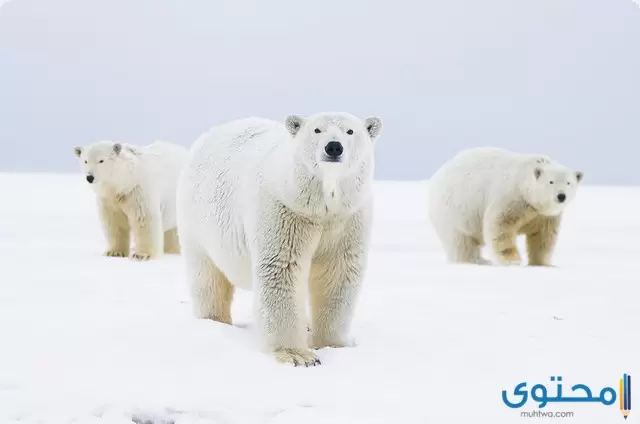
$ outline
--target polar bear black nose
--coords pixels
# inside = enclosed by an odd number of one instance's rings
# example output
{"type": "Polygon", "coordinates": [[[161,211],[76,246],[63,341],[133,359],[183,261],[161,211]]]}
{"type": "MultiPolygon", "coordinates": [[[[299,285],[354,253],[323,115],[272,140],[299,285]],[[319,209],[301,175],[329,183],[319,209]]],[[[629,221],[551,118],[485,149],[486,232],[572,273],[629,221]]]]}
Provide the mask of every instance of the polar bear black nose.
{"type": "Polygon", "coordinates": [[[561,193],[557,195],[557,198],[560,203],[563,203],[566,199],[566,195],[563,193],[561,193]]]}
{"type": "Polygon", "coordinates": [[[88,175],[87,174],[86,179],[89,183],[92,183],[94,180],[94,176],[90,175],[88,175]]]}
{"type": "Polygon", "coordinates": [[[325,147],[325,151],[328,156],[335,158],[340,156],[343,152],[343,147],[341,143],[337,141],[330,141],[325,147]]]}

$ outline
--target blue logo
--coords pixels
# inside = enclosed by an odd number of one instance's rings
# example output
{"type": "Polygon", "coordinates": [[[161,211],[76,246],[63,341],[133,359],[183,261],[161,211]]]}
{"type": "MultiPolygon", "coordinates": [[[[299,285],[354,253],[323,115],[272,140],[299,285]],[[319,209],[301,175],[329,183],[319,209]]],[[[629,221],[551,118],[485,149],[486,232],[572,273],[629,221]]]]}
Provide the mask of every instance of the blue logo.
{"type": "Polygon", "coordinates": [[[584,384],[576,384],[572,386],[570,395],[564,395],[562,384],[563,380],[561,376],[553,376],[549,379],[556,384],[555,396],[549,396],[549,391],[543,384],[537,384],[533,386],[528,391],[526,382],[522,382],[517,385],[513,391],[513,396],[520,398],[512,401],[508,399],[508,394],[506,390],[502,390],[502,399],[505,405],[511,408],[519,408],[525,405],[530,398],[538,404],[538,408],[543,408],[550,403],[601,403],[606,406],[613,405],[618,397],[620,400],[619,407],[624,418],[627,419],[631,408],[631,378],[629,374],[625,374],[619,381],[619,395],[612,387],[605,387],[600,390],[598,394],[594,396],[593,392],[589,387],[584,384]]]}

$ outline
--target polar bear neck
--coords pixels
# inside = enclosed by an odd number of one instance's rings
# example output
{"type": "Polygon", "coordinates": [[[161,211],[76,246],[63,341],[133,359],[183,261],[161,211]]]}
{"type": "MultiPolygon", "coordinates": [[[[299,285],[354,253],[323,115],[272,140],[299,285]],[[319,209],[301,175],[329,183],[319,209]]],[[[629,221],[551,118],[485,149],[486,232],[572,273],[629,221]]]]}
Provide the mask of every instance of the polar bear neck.
{"type": "Polygon", "coordinates": [[[139,159],[135,157],[122,152],[122,156],[119,160],[117,167],[114,171],[109,179],[95,186],[96,189],[99,190],[101,195],[106,196],[110,196],[114,195],[119,196],[125,195],[132,191],[135,187],[146,184],[146,175],[139,159]]]}
{"type": "Polygon", "coordinates": [[[327,218],[352,215],[369,199],[371,190],[366,178],[358,173],[345,176],[326,174],[322,176],[311,174],[302,164],[294,165],[294,170],[287,185],[287,189],[283,194],[283,202],[293,210],[310,218],[327,218]]]}
{"type": "Polygon", "coordinates": [[[322,190],[327,212],[337,214],[341,211],[342,207],[341,198],[344,197],[344,193],[341,189],[339,180],[335,178],[322,178],[322,190]]]}

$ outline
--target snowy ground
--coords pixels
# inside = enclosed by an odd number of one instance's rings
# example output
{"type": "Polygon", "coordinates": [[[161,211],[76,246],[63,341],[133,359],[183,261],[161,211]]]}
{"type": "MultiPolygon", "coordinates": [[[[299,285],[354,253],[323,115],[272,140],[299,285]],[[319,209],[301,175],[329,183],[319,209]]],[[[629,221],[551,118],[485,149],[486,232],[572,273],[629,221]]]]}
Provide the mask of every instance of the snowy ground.
{"type": "MultiPolygon", "coordinates": [[[[597,394],[603,386],[615,387],[623,372],[640,376],[640,188],[583,187],[567,214],[555,258],[556,268],[449,266],[425,217],[426,183],[378,183],[375,231],[370,266],[353,325],[357,348],[320,350],[322,366],[310,369],[281,366],[255,349],[251,332],[250,293],[239,291],[233,312],[235,327],[193,319],[179,256],[146,263],[102,257],[103,242],[91,193],[79,175],[0,175],[0,387],[0,423],[312,423],[489,423],[496,424],[524,422],[519,413],[537,409],[532,400],[519,410],[508,409],[501,401],[501,390],[512,391],[520,381],[545,384],[553,395],[552,375],[563,375],[567,393],[572,384],[585,383],[597,394]]],[[[549,404],[543,411],[574,411],[574,423],[625,423],[615,404],[549,404]]],[[[626,422],[640,422],[639,407],[626,422]]]]}

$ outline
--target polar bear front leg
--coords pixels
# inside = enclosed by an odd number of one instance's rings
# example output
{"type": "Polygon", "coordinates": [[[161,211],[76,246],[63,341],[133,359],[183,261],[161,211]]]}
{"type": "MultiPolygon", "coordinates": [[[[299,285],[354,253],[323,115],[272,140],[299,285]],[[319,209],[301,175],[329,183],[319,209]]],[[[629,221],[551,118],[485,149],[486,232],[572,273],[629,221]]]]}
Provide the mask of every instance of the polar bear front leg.
{"type": "Polygon", "coordinates": [[[528,262],[530,266],[551,266],[551,259],[557,240],[561,220],[561,216],[548,217],[546,216],[540,216],[533,221],[526,235],[527,248],[528,254],[528,262]]]}
{"type": "Polygon", "coordinates": [[[305,306],[306,284],[308,279],[312,255],[320,236],[319,228],[282,207],[273,217],[279,222],[273,222],[269,225],[269,220],[258,225],[257,243],[254,264],[254,284],[257,327],[261,333],[263,345],[272,352],[278,362],[291,364],[295,366],[313,366],[321,363],[313,351],[308,348],[305,306]]]}
{"type": "Polygon", "coordinates": [[[126,195],[121,197],[121,201],[122,207],[126,214],[132,231],[135,245],[131,258],[135,260],[146,260],[157,257],[162,253],[163,247],[163,237],[162,220],[159,202],[155,201],[154,197],[147,193],[144,193],[140,187],[136,187],[126,195]]]}
{"type": "Polygon", "coordinates": [[[130,230],[126,214],[122,210],[121,208],[105,199],[99,199],[98,202],[99,215],[102,227],[107,243],[107,249],[103,255],[110,257],[126,257],[129,255],[130,241],[130,230]]]}
{"type": "Polygon", "coordinates": [[[179,239],[179,234],[177,228],[173,228],[168,230],[164,232],[164,252],[170,254],[179,254],[181,250],[179,239]]]}
{"type": "Polygon", "coordinates": [[[232,324],[231,309],[235,288],[220,269],[214,263],[203,248],[187,239],[185,243],[183,255],[193,304],[193,308],[195,316],[202,319],[208,319],[227,324],[232,324]]]}
{"type": "Polygon", "coordinates": [[[367,265],[369,230],[360,219],[356,218],[355,222],[349,224],[339,239],[334,242],[330,248],[314,259],[311,270],[309,289],[311,317],[310,347],[317,349],[328,347],[342,347],[353,346],[352,342],[348,339],[350,327],[362,279],[367,265]]]}

